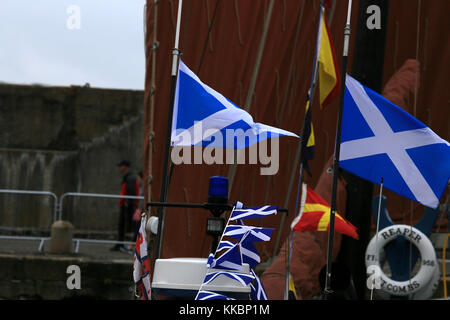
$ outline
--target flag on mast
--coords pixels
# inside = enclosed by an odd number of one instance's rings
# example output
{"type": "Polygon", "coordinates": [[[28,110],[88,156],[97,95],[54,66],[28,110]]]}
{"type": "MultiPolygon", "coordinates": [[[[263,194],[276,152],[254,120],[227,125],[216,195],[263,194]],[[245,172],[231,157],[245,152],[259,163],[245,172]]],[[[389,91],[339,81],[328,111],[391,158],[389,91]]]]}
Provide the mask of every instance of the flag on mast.
{"type": "Polygon", "coordinates": [[[398,194],[432,208],[436,208],[450,178],[450,144],[436,134],[424,124],[377,93],[366,87],[350,76],[346,74],[346,82],[342,125],[339,167],[379,185],[382,177],[384,187],[398,194]]]}
{"type": "Polygon", "coordinates": [[[303,132],[301,161],[304,168],[310,176],[312,175],[307,161],[314,159],[315,140],[312,119],[311,104],[316,74],[318,71],[320,105],[322,109],[331,102],[331,100],[339,95],[340,81],[339,71],[337,65],[336,58],[328,24],[324,6],[322,6],[321,11],[318,32],[317,34],[316,53],[314,64],[313,77],[307,100],[303,132]]]}
{"type": "Polygon", "coordinates": [[[199,146],[208,147],[242,149],[266,139],[274,137],[287,136],[299,137],[291,132],[264,124],[255,122],[250,114],[237,106],[221,94],[204,83],[180,60],[174,102],[171,142],[173,146],[199,146]]]}
{"type": "Polygon", "coordinates": [[[325,106],[329,104],[331,100],[339,95],[340,83],[340,77],[339,70],[337,66],[336,57],[330,31],[324,7],[322,7],[322,10],[318,41],[319,41],[318,63],[319,79],[320,103],[321,108],[325,108],[325,106]]]}
{"type": "Polygon", "coordinates": [[[310,176],[312,176],[309,166],[308,161],[313,159],[314,157],[315,140],[314,135],[312,120],[311,113],[311,109],[309,103],[310,99],[308,99],[306,106],[305,120],[304,123],[302,145],[301,160],[303,167],[310,176]]]}
{"type": "MultiPolygon", "coordinates": [[[[291,228],[295,231],[328,231],[330,222],[330,206],[327,202],[304,183],[302,184],[302,195],[300,211],[296,218],[291,222],[291,228]]],[[[357,228],[337,213],[335,213],[335,231],[349,236],[358,239],[357,228]]]]}

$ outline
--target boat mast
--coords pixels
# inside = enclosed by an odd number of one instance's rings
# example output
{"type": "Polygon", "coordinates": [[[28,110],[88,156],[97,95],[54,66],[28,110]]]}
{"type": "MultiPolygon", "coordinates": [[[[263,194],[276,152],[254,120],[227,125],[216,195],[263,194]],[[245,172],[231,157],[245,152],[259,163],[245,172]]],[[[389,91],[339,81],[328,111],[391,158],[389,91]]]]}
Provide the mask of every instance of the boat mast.
{"type": "MultiPolygon", "coordinates": [[[[166,140],[164,158],[162,176],[162,182],[160,196],[160,202],[166,202],[167,198],[168,171],[170,156],[172,121],[177,75],[178,62],[180,53],[179,46],[179,41],[182,6],[182,0],[179,0],[178,4],[177,23],[176,28],[174,48],[172,51],[172,66],[170,88],[170,93],[167,125],[166,130],[166,140]]],[[[155,251],[155,260],[158,259],[161,253],[162,237],[162,231],[164,224],[164,207],[159,207],[157,212],[158,222],[157,239],[155,251]]]]}

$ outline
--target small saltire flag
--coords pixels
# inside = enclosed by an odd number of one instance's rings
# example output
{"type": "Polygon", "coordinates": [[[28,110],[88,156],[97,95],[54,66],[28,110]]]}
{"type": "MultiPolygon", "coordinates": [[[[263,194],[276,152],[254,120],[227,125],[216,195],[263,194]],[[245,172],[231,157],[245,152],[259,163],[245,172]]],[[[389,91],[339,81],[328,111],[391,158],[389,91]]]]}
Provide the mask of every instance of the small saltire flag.
{"type": "Polygon", "coordinates": [[[262,218],[277,213],[277,206],[271,206],[267,205],[267,206],[258,207],[241,209],[237,209],[233,210],[230,216],[229,220],[232,221],[244,219],[257,218],[262,218]]]}
{"type": "MultiPolygon", "coordinates": [[[[234,244],[228,241],[221,241],[218,246],[222,250],[227,248],[227,251],[222,254],[218,259],[214,259],[215,254],[210,254],[207,261],[207,268],[225,269],[234,270],[242,270],[243,266],[242,267],[243,259],[242,254],[240,250],[240,246],[242,242],[246,240],[250,235],[251,231],[247,229],[240,237],[239,241],[234,244]]],[[[216,254],[219,251],[219,250],[216,250],[216,254]]]]}
{"type": "Polygon", "coordinates": [[[225,228],[223,235],[231,237],[238,240],[242,241],[244,234],[245,236],[248,231],[249,233],[245,240],[250,242],[261,241],[270,241],[271,234],[273,233],[274,228],[268,228],[256,227],[241,225],[230,225],[225,228]]]}
{"type": "Polygon", "coordinates": [[[250,284],[251,289],[251,293],[250,296],[251,300],[268,300],[267,295],[265,291],[264,287],[259,278],[253,270],[252,268],[251,271],[251,272],[255,279],[254,284],[250,284]]]}
{"type": "Polygon", "coordinates": [[[145,228],[146,224],[146,216],[142,217],[139,232],[136,239],[135,252],[133,266],[133,276],[136,287],[139,290],[142,300],[147,300],[151,299],[151,291],[150,278],[150,267],[147,249],[147,241],[145,228]]]}
{"type": "Polygon", "coordinates": [[[228,241],[222,240],[219,244],[216,251],[219,252],[222,250],[227,249],[229,249],[235,246],[235,243],[228,241]]]}
{"type": "Polygon", "coordinates": [[[209,265],[210,268],[222,269],[241,270],[242,268],[242,256],[239,249],[239,243],[237,243],[222,254],[219,258],[216,259],[210,258],[214,256],[209,255],[211,256],[207,263],[207,267],[209,265]]]}
{"type": "Polygon", "coordinates": [[[318,41],[319,82],[320,100],[320,105],[323,109],[334,98],[339,95],[340,85],[340,77],[331,36],[324,7],[322,7],[320,27],[318,41]]]}
{"type": "MultiPolygon", "coordinates": [[[[291,229],[298,231],[328,231],[330,220],[330,205],[321,197],[317,194],[304,183],[302,185],[302,196],[301,200],[300,211],[296,218],[291,222],[291,229]]],[[[337,213],[335,213],[335,231],[349,236],[358,239],[357,228],[337,213]]]]}
{"type": "Polygon", "coordinates": [[[202,290],[198,292],[196,299],[197,300],[236,300],[227,296],[212,292],[210,291],[202,290]]]}
{"type": "Polygon", "coordinates": [[[436,208],[450,178],[450,144],[434,133],[431,129],[379,94],[364,86],[347,74],[344,102],[339,166],[365,179],[377,184],[383,179],[383,186],[392,191],[431,208],[436,208]]]}
{"type": "Polygon", "coordinates": [[[218,271],[220,272],[216,272],[210,273],[206,275],[204,280],[203,285],[205,285],[211,282],[215,279],[220,276],[225,276],[237,281],[243,286],[247,286],[250,282],[254,280],[255,278],[253,275],[244,273],[237,272],[223,271],[218,271]]]}
{"type": "Polygon", "coordinates": [[[243,263],[248,263],[250,267],[250,268],[254,268],[257,264],[259,264],[261,260],[257,250],[256,249],[251,241],[243,241],[240,246],[240,250],[242,255],[243,263]]]}
{"type": "Polygon", "coordinates": [[[171,141],[173,146],[195,146],[242,149],[270,137],[289,136],[298,137],[296,134],[264,124],[254,122],[252,116],[244,110],[238,107],[222,95],[205,84],[180,60],[174,102],[171,141]]]}

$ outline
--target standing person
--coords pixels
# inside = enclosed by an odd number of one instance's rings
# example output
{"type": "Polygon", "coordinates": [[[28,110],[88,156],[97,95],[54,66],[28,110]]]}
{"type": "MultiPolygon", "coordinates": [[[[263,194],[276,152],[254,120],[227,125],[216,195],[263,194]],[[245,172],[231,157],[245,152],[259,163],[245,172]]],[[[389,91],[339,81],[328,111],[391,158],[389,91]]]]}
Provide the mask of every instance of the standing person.
{"type": "MultiPolygon", "coordinates": [[[[119,198],[119,208],[120,210],[118,228],[118,241],[124,241],[125,237],[125,233],[131,231],[132,219],[133,213],[134,213],[138,203],[138,199],[127,199],[119,198]]],[[[123,160],[117,164],[118,167],[123,176],[120,195],[139,196],[139,186],[136,176],[130,167],[130,162],[126,160],[123,160]]],[[[120,251],[129,253],[130,251],[125,248],[123,244],[117,244],[110,250],[115,251],[120,251]]]]}

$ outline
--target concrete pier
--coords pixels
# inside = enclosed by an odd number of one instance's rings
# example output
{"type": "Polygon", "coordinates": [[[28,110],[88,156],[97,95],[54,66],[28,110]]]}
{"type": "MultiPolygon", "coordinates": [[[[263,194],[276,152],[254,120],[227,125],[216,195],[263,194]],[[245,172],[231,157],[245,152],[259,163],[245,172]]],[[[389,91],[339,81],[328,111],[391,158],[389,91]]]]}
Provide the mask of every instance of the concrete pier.
{"type": "Polygon", "coordinates": [[[111,244],[98,244],[84,243],[80,245],[80,250],[78,254],[50,254],[50,241],[46,241],[43,254],[37,251],[39,241],[7,240],[0,240],[0,299],[14,300],[21,299],[43,299],[47,300],[78,299],[125,300],[133,299],[134,282],[132,277],[133,255],[121,252],[110,251],[111,244]],[[69,277],[75,277],[74,272],[68,272],[69,266],[79,266],[80,289],[68,288],[69,277]]]}

